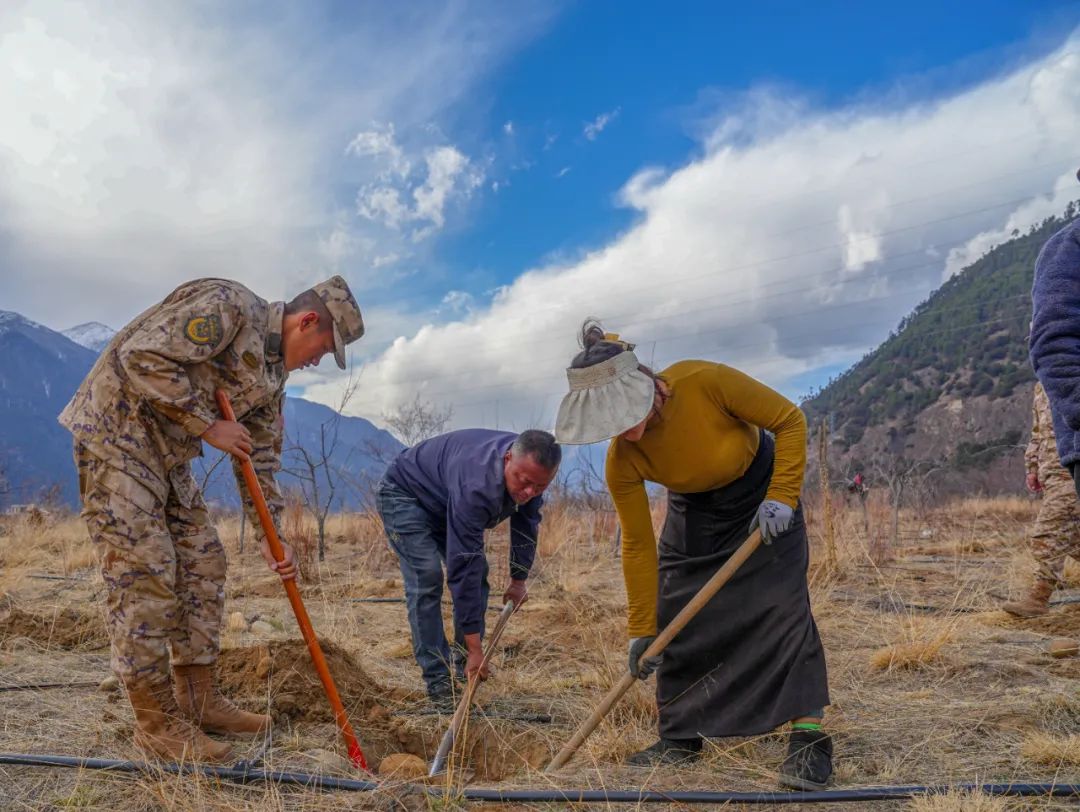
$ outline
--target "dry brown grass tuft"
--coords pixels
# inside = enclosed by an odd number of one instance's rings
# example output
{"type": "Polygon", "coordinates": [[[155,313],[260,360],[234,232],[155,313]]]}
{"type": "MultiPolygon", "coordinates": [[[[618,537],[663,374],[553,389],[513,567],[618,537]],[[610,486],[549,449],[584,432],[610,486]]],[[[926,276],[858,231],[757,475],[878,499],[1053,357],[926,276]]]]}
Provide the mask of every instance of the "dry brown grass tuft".
{"type": "Polygon", "coordinates": [[[316,582],[320,580],[320,572],[317,564],[318,542],[316,529],[307,512],[302,500],[296,492],[289,492],[281,520],[281,531],[294,550],[302,582],[316,582]]]}
{"type": "Polygon", "coordinates": [[[1080,734],[1052,735],[1047,733],[1037,732],[1026,737],[1021,747],[1021,754],[1024,760],[1030,763],[1050,767],[1080,767],[1080,734]]]}
{"type": "Polygon", "coordinates": [[[8,588],[21,580],[24,575],[31,572],[69,575],[95,566],[95,555],[82,520],[77,516],[62,516],[56,519],[51,518],[42,523],[28,520],[20,517],[6,521],[0,539],[0,587],[8,588]]]}
{"type": "Polygon", "coordinates": [[[908,805],[908,809],[912,812],[1003,812],[1009,808],[1008,799],[987,795],[978,791],[973,792],[951,791],[947,793],[926,795],[913,798],[908,805]]]}
{"type": "Polygon", "coordinates": [[[1080,562],[1070,558],[1066,562],[1064,570],[1064,579],[1066,587],[1074,588],[1080,586],[1080,562]]]}
{"type": "Polygon", "coordinates": [[[869,665],[874,671],[912,670],[920,669],[940,661],[942,649],[953,639],[956,633],[956,622],[943,622],[939,620],[926,618],[912,618],[903,623],[901,639],[890,645],[878,649],[871,654],[869,665]]]}

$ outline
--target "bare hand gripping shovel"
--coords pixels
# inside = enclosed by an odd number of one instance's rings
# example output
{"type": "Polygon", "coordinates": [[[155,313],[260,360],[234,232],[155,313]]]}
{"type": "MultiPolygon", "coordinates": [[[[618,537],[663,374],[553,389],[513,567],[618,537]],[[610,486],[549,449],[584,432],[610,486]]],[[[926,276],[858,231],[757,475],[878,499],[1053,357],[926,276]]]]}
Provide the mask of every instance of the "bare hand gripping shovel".
{"type": "MultiPolygon", "coordinates": [[[[364,755],[353,731],[299,592],[295,579],[282,581],[310,655],[333,711],[335,720],[347,746],[350,762],[366,771],[368,767],[364,755]]],[[[275,559],[280,562],[284,560],[284,552],[255,471],[250,459],[240,459],[241,470],[248,492],[257,512],[271,551],[275,559]]],[[[219,388],[215,394],[223,419],[235,422],[236,418],[227,394],[219,388]]]]}
{"type": "MultiPolygon", "coordinates": [[[[467,718],[475,692],[480,680],[476,677],[469,680],[465,691],[455,711],[449,727],[441,741],[429,771],[429,777],[436,776],[445,770],[446,762],[457,735],[467,718]]],[[[492,632],[484,651],[482,665],[487,665],[495,650],[499,640],[515,607],[513,602],[509,600],[504,607],[492,632]]]]}
{"type": "MultiPolygon", "coordinates": [[[[758,547],[761,542],[760,530],[755,530],[665,628],[639,658],[639,662],[660,655],[673,639],[711,599],[758,547]]],[[[582,724],[547,767],[544,773],[550,773],[565,765],[585,740],[596,728],[618,700],[627,692],[637,679],[627,671],[619,682],[612,688],[593,712],[582,724]]]]}

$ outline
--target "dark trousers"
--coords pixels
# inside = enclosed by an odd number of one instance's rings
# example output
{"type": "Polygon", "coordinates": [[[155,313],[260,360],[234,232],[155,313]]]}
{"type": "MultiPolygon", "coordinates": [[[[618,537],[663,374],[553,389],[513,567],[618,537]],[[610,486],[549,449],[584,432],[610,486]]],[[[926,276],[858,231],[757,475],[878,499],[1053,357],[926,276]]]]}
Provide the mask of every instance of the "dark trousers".
{"type": "MultiPolygon", "coordinates": [[[[434,516],[421,506],[415,497],[385,479],[380,483],[377,495],[377,508],[382,519],[389,544],[398,557],[404,585],[414,656],[421,670],[429,695],[450,689],[450,666],[461,679],[465,663],[464,635],[454,621],[455,646],[452,651],[445,635],[441,602],[445,577],[444,572],[446,552],[445,516],[434,516]]],[[[486,607],[489,594],[488,567],[485,559],[482,586],[482,603],[486,607]]]]}

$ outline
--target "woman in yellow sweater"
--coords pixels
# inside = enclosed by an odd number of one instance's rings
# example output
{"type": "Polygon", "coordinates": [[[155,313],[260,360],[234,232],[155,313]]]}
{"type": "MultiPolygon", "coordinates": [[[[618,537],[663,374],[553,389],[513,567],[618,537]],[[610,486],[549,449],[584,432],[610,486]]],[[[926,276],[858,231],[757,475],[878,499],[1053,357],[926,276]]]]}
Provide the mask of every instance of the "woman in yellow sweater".
{"type": "Polygon", "coordinates": [[[826,786],[832,773],[832,739],[820,728],[824,709],[829,702],[824,652],[810,608],[806,579],[808,544],[799,499],[805,462],[806,424],[800,409],[779,394],[741,372],[718,363],[687,360],[656,374],[638,362],[632,346],[587,321],[582,334],[583,348],[567,371],[571,390],[560,405],[556,433],[560,444],[584,444],[610,440],[605,475],[622,527],[622,561],[628,601],[629,669],[642,680],[656,669],[660,741],[627,759],[633,765],[679,764],[697,758],[703,738],[758,735],[791,721],[788,752],[779,774],[782,786],[811,790],[826,786]],[[735,551],[755,526],[760,528],[765,541],[712,600],[668,646],[659,662],[638,660],[657,634],[735,551]],[[668,512],[657,550],[645,482],[659,483],[668,489],[668,512]]]}

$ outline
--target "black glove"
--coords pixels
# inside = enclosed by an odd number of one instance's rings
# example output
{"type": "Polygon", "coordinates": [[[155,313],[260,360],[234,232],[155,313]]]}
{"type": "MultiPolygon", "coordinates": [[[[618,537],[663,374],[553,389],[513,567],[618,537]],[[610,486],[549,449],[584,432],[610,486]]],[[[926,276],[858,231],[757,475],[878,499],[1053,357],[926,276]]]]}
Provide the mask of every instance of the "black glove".
{"type": "Polygon", "coordinates": [[[642,656],[646,650],[655,641],[655,636],[630,638],[628,650],[629,658],[629,671],[631,675],[639,679],[644,680],[658,668],[662,660],[662,654],[642,660],[642,656]]]}

